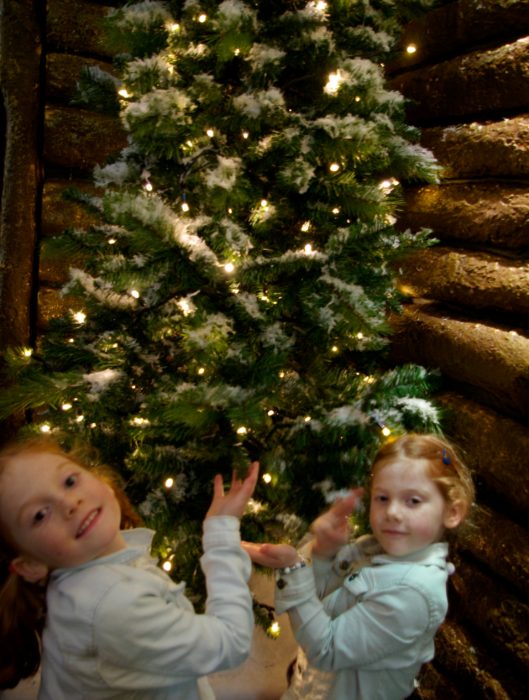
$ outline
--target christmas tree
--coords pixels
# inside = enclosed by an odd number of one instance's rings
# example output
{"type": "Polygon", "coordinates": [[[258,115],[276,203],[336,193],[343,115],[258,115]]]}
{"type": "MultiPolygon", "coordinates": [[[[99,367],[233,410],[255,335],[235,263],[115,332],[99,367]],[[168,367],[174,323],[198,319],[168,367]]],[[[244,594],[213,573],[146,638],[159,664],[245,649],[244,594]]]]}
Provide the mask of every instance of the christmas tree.
{"type": "Polygon", "coordinates": [[[213,474],[244,470],[250,459],[260,459],[263,477],[243,526],[247,539],[299,538],[312,518],[343,488],[363,482],[372,456],[386,436],[408,430],[438,430],[438,413],[428,399],[429,379],[418,366],[388,367],[385,355],[390,337],[388,313],[398,313],[402,300],[393,279],[399,257],[429,243],[428,232],[399,232],[395,227],[402,183],[413,181],[436,182],[438,169],[431,154],[417,145],[418,133],[405,123],[403,96],[386,88],[383,63],[390,58],[404,20],[426,1],[356,0],[302,1],[187,0],[183,3],[136,2],[111,11],[112,28],[128,41],[129,53],[117,57],[122,81],[89,70],[82,93],[107,93],[99,102],[117,108],[131,138],[118,159],[94,172],[101,196],[85,199],[99,219],[87,230],[68,230],[48,247],[47,255],[73,254],[84,263],[72,271],[65,292],[71,311],[51,322],[37,349],[11,348],[7,357],[12,386],[1,395],[3,417],[16,410],[33,410],[26,431],[49,431],[67,444],[79,437],[98,448],[101,459],[123,473],[130,493],[149,525],[157,530],[156,550],[164,567],[199,590],[197,576],[201,522],[210,499],[213,474]]]}

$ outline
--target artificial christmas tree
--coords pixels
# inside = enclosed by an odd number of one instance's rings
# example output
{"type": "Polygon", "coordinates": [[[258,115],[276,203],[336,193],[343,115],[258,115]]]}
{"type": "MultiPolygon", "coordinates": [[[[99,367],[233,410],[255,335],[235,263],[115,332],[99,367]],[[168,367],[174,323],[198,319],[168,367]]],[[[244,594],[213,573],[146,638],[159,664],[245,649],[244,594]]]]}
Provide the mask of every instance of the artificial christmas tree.
{"type": "Polygon", "coordinates": [[[163,566],[199,590],[198,571],[201,520],[209,503],[213,473],[244,469],[250,458],[261,460],[263,479],[244,526],[247,539],[298,538],[318,511],[344,487],[362,482],[371,458],[385,436],[409,429],[438,429],[438,413],[429,401],[426,371],[416,366],[388,368],[384,360],[389,337],[388,312],[397,312],[402,299],[394,283],[395,263],[409,251],[429,243],[427,232],[398,232],[394,225],[401,181],[437,181],[437,168],[431,154],[416,144],[418,134],[405,123],[403,97],[385,87],[383,69],[409,11],[430,2],[377,0],[188,2],[134,2],[112,12],[112,28],[129,42],[131,53],[117,57],[121,82],[93,69],[81,84],[81,95],[118,110],[131,138],[118,160],[95,171],[102,195],[85,200],[100,220],[87,230],[70,230],[48,246],[47,255],[73,254],[82,261],[64,290],[72,310],[52,322],[36,349],[10,349],[7,360],[14,386],[2,395],[3,415],[19,409],[34,409],[27,431],[49,431],[67,444],[79,437],[97,447],[103,460],[121,471],[143,516],[159,532],[156,547],[163,566]]]}

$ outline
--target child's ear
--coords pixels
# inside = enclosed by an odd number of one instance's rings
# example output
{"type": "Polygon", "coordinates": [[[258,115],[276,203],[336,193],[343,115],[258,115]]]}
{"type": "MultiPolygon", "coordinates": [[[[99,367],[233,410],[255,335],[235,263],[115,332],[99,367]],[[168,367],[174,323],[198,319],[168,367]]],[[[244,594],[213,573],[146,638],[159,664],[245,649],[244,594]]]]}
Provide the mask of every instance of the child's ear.
{"type": "Polygon", "coordinates": [[[47,565],[37,560],[21,555],[12,560],[10,564],[10,568],[23,579],[30,583],[36,583],[46,578],[49,572],[47,565]]]}
{"type": "Polygon", "coordinates": [[[463,520],[466,514],[466,506],[464,502],[460,500],[449,503],[446,507],[443,522],[444,527],[448,529],[456,528],[463,520]]]}

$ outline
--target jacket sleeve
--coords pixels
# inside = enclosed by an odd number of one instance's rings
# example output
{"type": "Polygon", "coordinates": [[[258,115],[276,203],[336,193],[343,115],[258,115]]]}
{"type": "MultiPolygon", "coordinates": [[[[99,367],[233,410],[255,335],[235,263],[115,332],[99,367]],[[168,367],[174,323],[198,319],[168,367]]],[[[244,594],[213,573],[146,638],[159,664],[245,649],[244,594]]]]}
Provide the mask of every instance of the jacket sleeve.
{"type": "Polygon", "coordinates": [[[119,688],[123,677],[123,686],[139,688],[172,685],[180,679],[188,680],[243,663],[249,652],[253,628],[252,600],[247,584],[251,571],[251,562],[240,546],[239,520],[230,516],[214,516],[205,521],[203,538],[204,554],[200,561],[206,577],[208,594],[205,614],[196,614],[183,592],[183,585],[169,588],[169,595],[163,595],[169,584],[160,577],[154,575],[114,585],[98,606],[94,623],[94,640],[100,660],[101,672],[114,686],[119,688]]]}
{"type": "Polygon", "coordinates": [[[437,614],[431,607],[427,592],[406,582],[402,582],[382,591],[370,593],[368,587],[354,595],[342,587],[322,601],[318,600],[314,579],[309,566],[283,577],[283,587],[276,588],[276,609],[278,613],[288,611],[292,627],[297,641],[305,652],[310,663],[318,669],[329,671],[336,671],[345,668],[392,668],[392,662],[388,659],[393,655],[397,665],[409,665],[417,661],[417,643],[430,629],[432,638],[444,615],[443,610],[437,614]]]}
{"type": "Polygon", "coordinates": [[[332,559],[325,559],[314,556],[312,550],[314,540],[312,539],[300,549],[300,554],[312,560],[314,577],[316,584],[317,595],[321,599],[340,587],[353,568],[358,568],[369,563],[373,554],[381,552],[380,546],[371,535],[359,537],[355,542],[342,547],[332,559]]]}

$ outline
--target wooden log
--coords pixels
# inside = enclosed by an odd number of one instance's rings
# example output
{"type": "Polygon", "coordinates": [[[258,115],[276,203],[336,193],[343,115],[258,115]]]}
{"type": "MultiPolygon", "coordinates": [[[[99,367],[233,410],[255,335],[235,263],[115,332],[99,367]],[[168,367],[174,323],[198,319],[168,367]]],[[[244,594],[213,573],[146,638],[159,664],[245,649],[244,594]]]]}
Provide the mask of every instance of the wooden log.
{"type": "Polygon", "coordinates": [[[504,416],[455,391],[445,391],[434,397],[445,413],[444,429],[464,452],[465,459],[472,470],[481,492],[486,490],[497,511],[500,510],[521,522],[528,520],[529,508],[529,432],[523,423],[504,416]]]}
{"type": "Polygon", "coordinates": [[[75,228],[84,229],[97,221],[98,217],[81,204],[66,198],[66,192],[70,189],[74,189],[86,195],[95,197],[102,196],[103,191],[97,188],[91,181],[83,180],[71,180],[49,179],[44,184],[42,200],[42,226],[41,231],[43,238],[54,236],[69,228],[75,228]]]}
{"type": "Polygon", "coordinates": [[[105,22],[112,3],[104,4],[79,0],[47,0],[47,43],[49,50],[111,58],[121,51],[125,50],[125,46],[110,46],[105,29],[105,22]]]}
{"type": "MultiPolygon", "coordinates": [[[[483,653],[475,639],[471,638],[466,630],[449,618],[441,627],[436,637],[436,654],[433,667],[445,673],[464,693],[463,697],[475,700],[512,700],[511,695],[498,679],[502,674],[501,666],[493,656],[483,653]]],[[[448,695],[437,695],[435,698],[452,697],[448,695]]]]}
{"type": "Polygon", "coordinates": [[[393,319],[395,334],[392,345],[394,358],[399,361],[410,361],[441,370],[445,376],[478,389],[481,397],[486,399],[490,405],[512,415],[525,419],[529,416],[529,340],[521,330],[508,329],[492,322],[477,322],[471,318],[448,316],[446,310],[431,303],[425,302],[408,305],[401,316],[393,319]]]}
{"type": "Polygon", "coordinates": [[[475,122],[448,127],[437,127],[423,130],[420,143],[433,152],[443,169],[442,179],[491,177],[498,178],[525,178],[529,176],[529,115],[525,114],[516,117],[490,122],[475,122]]]}
{"type": "Polygon", "coordinates": [[[41,253],[39,261],[39,279],[42,285],[54,288],[61,286],[67,281],[70,267],[83,265],[83,259],[70,256],[66,257],[47,254],[47,239],[59,235],[67,229],[86,229],[100,221],[96,212],[89,210],[82,204],[65,198],[65,193],[72,188],[90,196],[98,197],[102,195],[102,191],[89,182],[80,180],[67,181],[63,180],[47,180],[43,189],[41,218],[42,222],[42,237],[41,253]]]}
{"type": "Polygon", "coordinates": [[[409,227],[415,230],[424,227],[431,228],[436,236],[442,240],[458,241],[475,244],[485,247],[503,248],[509,250],[521,250],[529,248],[529,190],[524,186],[510,186],[497,183],[477,182],[473,183],[451,183],[440,186],[428,186],[405,189],[405,209],[399,217],[398,226],[402,228],[409,227]]]}
{"type": "Polygon", "coordinates": [[[390,71],[404,70],[422,63],[438,61],[458,53],[467,52],[469,47],[506,39],[524,36],[529,33],[529,0],[460,0],[456,2],[450,2],[423,15],[406,26],[401,41],[403,50],[390,65],[390,71]],[[411,44],[417,46],[417,51],[412,54],[407,53],[404,48],[411,44]]]}
{"type": "Polygon", "coordinates": [[[5,0],[0,15],[0,80],[2,92],[2,116],[5,143],[2,166],[2,183],[0,225],[0,346],[28,344],[30,336],[30,312],[33,295],[33,274],[37,228],[37,192],[41,177],[38,149],[40,72],[41,49],[37,5],[29,0],[5,0]]]}
{"type": "Polygon", "coordinates": [[[399,268],[399,286],[401,290],[416,297],[425,297],[476,310],[504,311],[515,314],[529,313],[529,276],[526,262],[508,259],[487,253],[437,246],[419,251],[402,261],[399,268]]]}
{"type": "Polygon", "coordinates": [[[408,117],[411,122],[420,126],[448,120],[456,121],[462,117],[502,113],[512,110],[525,111],[529,104],[529,37],[524,37],[512,43],[488,50],[479,50],[433,65],[402,74],[392,79],[389,85],[415,102],[408,108],[408,117]]]}
{"type": "MultiPolygon", "coordinates": [[[[529,533],[510,519],[487,507],[481,505],[473,508],[469,522],[463,526],[456,536],[458,548],[464,552],[470,552],[474,558],[487,565],[488,569],[492,571],[519,591],[522,596],[527,596],[529,592],[529,533]]],[[[512,484],[512,488],[516,488],[516,484],[512,484]]]]}
{"type": "Polygon", "coordinates": [[[57,167],[71,169],[75,172],[84,171],[91,171],[96,164],[103,165],[112,157],[116,156],[127,143],[126,133],[122,127],[119,120],[114,117],[85,110],[62,107],[48,107],[45,112],[45,130],[44,153],[45,159],[48,164],[57,167]]]}
{"type": "Polygon", "coordinates": [[[416,681],[416,688],[409,700],[437,700],[440,698],[450,698],[450,700],[465,700],[466,697],[464,689],[459,689],[452,679],[441,672],[430,662],[422,668],[416,681]]]}
{"type": "MultiPolygon", "coordinates": [[[[466,560],[454,558],[456,572],[450,579],[450,587],[459,615],[464,616],[464,620],[478,631],[483,638],[507,658],[513,666],[515,676],[529,673],[529,638],[527,634],[529,627],[529,606],[514,596],[508,588],[470,564],[466,560]]],[[[461,624],[465,624],[462,617],[459,617],[461,624]]]]}

